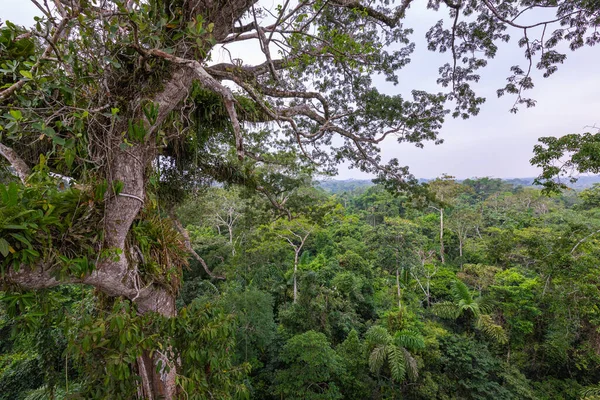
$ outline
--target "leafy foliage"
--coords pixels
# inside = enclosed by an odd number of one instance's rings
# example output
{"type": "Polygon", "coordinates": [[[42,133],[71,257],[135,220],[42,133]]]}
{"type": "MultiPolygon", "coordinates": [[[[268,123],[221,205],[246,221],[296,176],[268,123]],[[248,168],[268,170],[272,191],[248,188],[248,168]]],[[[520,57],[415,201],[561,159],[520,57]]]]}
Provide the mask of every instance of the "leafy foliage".
{"type": "MultiPolygon", "coordinates": [[[[51,290],[42,295],[10,289],[3,296],[0,385],[9,388],[7,397],[78,395],[94,399],[112,393],[135,397],[141,380],[138,358],[157,350],[164,354],[160,368],[176,365],[178,386],[199,399],[208,393],[225,398],[392,398],[400,393],[408,399],[450,398],[457,395],[470,399],[497,397],[509,399],[576,398],[585,388],[593,390],[600,368],[597,352],[598,300],[596,211],[572,202],[551,201],[548,211],[535,215],[534,208],[542,204],[533,192],[507,192],[501,197],[494,190],[479,197],[460,197],[447,210],[451,218],[468,201],[481,211],[479,234],[471,232],[461,258],[453,232],[447,231],[447,261],[442,268],[435,250],[421,267],[422,250],[434,249],[438,236],[435,210],[391,205],[381,191],[350,193],[347,198],[315,196],[304,210],[317,210],[325,206],[334,211],[323,218],[271,221],[278,216],[266,207],[247,207],[269,201],[261,197],[249,198],[242,190],[208,189],[202,198],[212,199],[203,209],[187,203],[182,208],[194,247],[211,267],[217,267],[229,278],[224,282],[212,281],[195,262],[182,270],[183,281],[177,318],[138,313],[127,301],[94,296],[91,291],[75,285],[65,292],[51,290]],[[235,252],[229,242],[229,231],[211,221],[226,190],[227,206],[243,204],[234,228],[235,252]],[[300,228],[313,229],[298,259],[299,299],[294,304],[291,297],[293,252],[284,235],[295,241],[300,228]],[[428,308],[422,286],[429,282],[432,305],[428,308]],[[509,211],[517,224],[500,222],[509,211]],[[500,214],[500,198],[511,199],[500,214]],[[381,216],[373,217],[375,203],[381,216]],[[427,272],[436,272],[427,282],[427,272]],[[401,303],[398,308],[398,281],[401,303]]],[[[184,263],[180,237],[170,220],[148,209],[135,222],[127,243],[145,281],[165,275],[156,268],[184,263]]],[[[48,184],[47,198],[69,210],[77,189],[64,190],[48,184]]],[[[5,189],[25,198],[28,188],[15,183],[5,189]]],[[[20,207],[14,201],[4,207],[20,207]]]]}

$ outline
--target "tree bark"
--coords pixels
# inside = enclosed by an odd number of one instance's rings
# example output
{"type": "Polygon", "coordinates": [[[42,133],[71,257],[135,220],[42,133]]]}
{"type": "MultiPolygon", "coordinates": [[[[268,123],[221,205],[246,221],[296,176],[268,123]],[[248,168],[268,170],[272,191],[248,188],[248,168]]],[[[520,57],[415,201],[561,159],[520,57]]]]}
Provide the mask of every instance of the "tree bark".
{"type": "Polygon", "coordinates": [[[13,149],[0,143],[0,155],[4,157],[10,163],[16,174],[24,184],[26,180],[30,173],[30,169],[26,163],[21,159],[13,149]]]}
{"type": "MultiPolygon", "coordinates": [[[[188,95],[194,79],[198,79],[208,89],[222,95],[230,113],[234,129],[239,122],[235,116],[233,94],[205,71],[200,61],[193,59],[185,60],[187,49],[178,49],[175,55],[164,53],[158,49],[150,50],[139,48],[139,52],[169,60],[173,67],[154,88],[143,88],[135,94],[124,93],[122,97],[125,106],[119,108],[124,111],[115,118],[115,123],[109,131],[103,129],[97,136],[103,139],[101,146],[102,169],[109,187],[108,198],[104,205],[104,237],[103,250],[109,250],[120,257],[107,257],[98,260],[92,273],[84,277],[69,277],[57,279],[51,265],[22,266],[18,271],[10,269],[0,279],[30,290],[50,288],[63,284],[78,283],[90,285],[110,296],[122,296],[137,304],[139,313],[155,312],[166,317],[176,317],[175,298],[170,291],[158,284],[150,282],[142,282],[131,262],[126,255],[126,240],[132,224],[144,205],[147,180],[146,173],[155,158],[156,133],[167,117],[188,95]],[[127,133],[130,122],[142,122],[146,132],[146,141],[121,149],[123,131],[127,133]],[[142,105],[151,100],[158,108],[158,115],[152,123],[145,118],[142,105]],[[161,89],[146,97],[145,89],[155,90],[161,89]],[[122,188],[118,194],[113,189],[116,183],[122,188]]],[[[235,23],[257,0],[241,0],[225,1],[202,0],[185,4],[184,17],[191,21],[198,15],[210,16],[207,22],[214,22],[213,36],[217,41],[225,38],[232,30],[235,23]]],[[[157,364],[160,360],[163,366],[168,364],[166,355],[154,349],[153,356],[148,352],[139,357],[136,364],[142,379],[140,395],[148,400],[173,399],[177,396],[175,383],[176,371],[173,364],[169,371],[157,371],[157,364]]],[[[10,147],[0,144],[0,155],[8,160],[23,183],[29,174],[29,168],[10,147]]],[[[23,86],[26,80],[22,80],[0,94],[0,98],[5,99],[23,86]]],[[[57,31],[61,31],[71,18],[64,17],[57,31]]],[[[108,88],[113,95],[117,94],[120,88],[116,86],[108,88]]],[[[241,143],[237,145],[239,153],[243,154],[241,143]]],[[[54,46],[48,46],[46,53],[52,51],[54,46]]],[[[242,140],[236,136],[236,142],[242,140]]]]}
{"type": "MultiPolygon", "coordinates": [[[[81,283],[93,286],[110,296],[122,296],[137,304],[139,313],[154,312],[167,317],[176,317],[175,298],[165,287],[149,282],[142,285],[139,277],[126,256],[126,238],[133,222],[144,205],[147,180],[145,174],[153,158],[153,137],[144,143],[137,143],[124,150],[120,149],[121,133],[127,131],[127,122],[131,120],[142,120],[149,134],[161,125],[170,112],[186,97],[194,76],[193,71],[186,67],[177,67],[165,81],[162,91],[156,94],[152,100],[159,106],[158,116],[154,124],[150,125],[141,114],[122,115],[119,122],[109,134],[106,176],[109,190],[104,209],[104,241],[103,248],[114,251],[120,257],[108,257],[98,261],[93,272],[82,278],[67,278],[59,280],[55,278],[49,265],[23,266],[17,271],[10,269],[2,279],[30,290],[49,288],[68,283],[81,283]],[[111,190],[117,182],[122,182],[122,189],[118,194],[111,190]]],[[[159,359],[166,365],[166,357],[156,350],[151,359],[148,353],[138,359],[138,366],[142,380],[142,390],[144,398],[155,399],[173,399],[177,395],[175,382],[176,372],[174,364],[169,371],[156,371],[156,366],[159,359]]],[[[131,110],[139,110],[140,97],[132,100],[131,110]]],[[[3,156],[12,158],[12,153],[2,146],[3,156]]],[[[18,161],[10,164],[18,165],[18,161]]]]}
{"type": "MultiPolygon", "coordinates": [[[[168,360],[166,355],[159,351],[155,350],[153,356],[147,351],[138,359],[138,367],[140,376],[142,379],[143,398],[152,400],[165,399],[175,399],[177,394],[176,379],[176,369],[174,364],[168,360]],[[158,370],[159,362],[162,368],[158,370]],[[168,366],[168,371],[164,368],[168,366]]],[[[141,313],[152,311],[167,317],[176,317],[175,296],[170,293],[166,290],[156,290],[153,295],[147,299],[142,303],[138,304],[138,309],[141,313]]]]}
{"type": "Polygon", "coordinates": [[[444,239],[443,233],[444,229],[444,208],[440,208],[440,254],[441,262],[445,264],[445,254],[444,243],[443,239],[444,239]]]}
{"type": "Polygon", "coordinates": [[[401,299],[400,278],[399,280],[399,270],[397,267],[396,272],[396,284],[397,288],[398,306],[400,311],[402,310],[401,299]]]}
{"type": "Polygon", "coordinates": [[[296,303],[297,301],[298,294],[297,281],[297,274],[298,260],[298,256],[300,249],[297,249],[295,252],[294,264],[293,285],[293,302],[296,303]]]}

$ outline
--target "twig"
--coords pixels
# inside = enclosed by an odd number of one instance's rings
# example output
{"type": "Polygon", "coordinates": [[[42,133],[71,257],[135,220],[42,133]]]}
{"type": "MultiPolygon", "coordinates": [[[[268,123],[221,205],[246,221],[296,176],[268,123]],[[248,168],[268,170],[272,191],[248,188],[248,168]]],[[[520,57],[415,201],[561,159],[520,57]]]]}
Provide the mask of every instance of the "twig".
{"type": "Polygon", "coordinates": [[[171,218],[176,228],[179,232],[184,238],[184,243],[186,248],[192,255],[202,266],[205,271],[210,277],[214,279],[224,280],[227,279],[223,276],[216,275],[210,271],[206,263],[203,258],[199,256],[197,252],[193,249],[189,235],[187,231],[178,220],[173,213],[170,213],[171,218]]]}

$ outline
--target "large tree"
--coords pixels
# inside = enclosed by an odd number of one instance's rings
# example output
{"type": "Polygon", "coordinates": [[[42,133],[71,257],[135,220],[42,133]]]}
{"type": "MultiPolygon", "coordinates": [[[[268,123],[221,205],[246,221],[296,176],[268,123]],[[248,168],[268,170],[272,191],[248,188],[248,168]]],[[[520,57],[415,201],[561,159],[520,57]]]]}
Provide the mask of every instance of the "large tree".
{"type": "MultiPolygon", "coordinates": [[[[263,194],[284,215],[289,215],[277,195],[289,178],[317,166],[329,172],[342,160],[359,169],[376,174],[395,189],[405,189],[416,181],[396,159],[383,166],[377,146],[388,137],[420,146],[427,140],[435,140],[447,114],[465,118],[477,114],[483,101],[470,86],[479,79],[478,71],[496,54],[498,42],[509,40],[509,28],[520,36],[519,45],[525,48],[525,67],[513,66],[507,85],[498,92],[516,94],[516,104],[534,105],[521,92],[533,86],[530,73],[534,65],[549,76],[565,58],[557,44],[565,41],[572,49],[599,42],[600,6],[594,1],[489,1],[428,1],[428,7],[444,16],[427,34],[429,49],[451,54],[440,70],[441,93],[413,90],[411,98],[380,94],[371,80],[377,74],[396,84],[400,69],[409,63],[415,46],[403,21],[410,16],[411,0],[401,2],[349,0],[284,1],[274,7],[251,0],[99,0],[59,0],[41,2],[32,0],[41,13],[29,30],[7,23],[1,27],[0,149],[3,167],[21,179],[3,189],[0,207],[3,281],[27,290],[44,289],[67,283],[84,283],[107,295],[131,300],[140,314],[156,313],[169,318],[176,317],[175,298],[184,261],[178,254],[192,248],[165,217],[186,191],[207,179],[244,184],[263,194]],[[239,44],[254,46],[264,59],[253,66],[238,58],[215,63],[213,50],[239,44]],[[530,24],[537,15],[547,15],[552,10],[556,16],[530,24]]],[[[141,379],[139,395],[146,398],[176,398],[176,355],[165,361],[165,352],[146,350],[137,360],[135,370],[141,379]]]]}

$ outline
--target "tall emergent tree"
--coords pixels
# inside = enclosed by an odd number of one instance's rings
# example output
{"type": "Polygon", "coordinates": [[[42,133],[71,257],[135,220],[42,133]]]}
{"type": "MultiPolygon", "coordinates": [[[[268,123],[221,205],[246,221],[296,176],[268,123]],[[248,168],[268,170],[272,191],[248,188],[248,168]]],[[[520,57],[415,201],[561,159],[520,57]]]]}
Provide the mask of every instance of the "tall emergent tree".
{"type": "MultiPolygon", "coordinates": [[[[507,85],[497,93],[516,95],[515,106],[535,104],[522,94],[534,85],[530,75],[533,65],[550,76],[565,59],[558,44],[565,41],[572,49],[599,43],[600,4],[586,0],[528,1],[506,0],[430,0],[427,7],[445,16],[426,35],[431,50],[449,53],[449,60],[440,69],[441,93],[413,90],[411,98],[380,94],[370,78],[378,74],[397,84],[400,69],[409,63],[415,46],[403,21],[410,16],[412,1],[312,0],[262,4],[253,0],[63,0],[33,1],[41,13],[29,30],[5,21],[0,33],[0,151],[3,167],[21,180],[4,188],[0,205],[2,282],[27,290],[39,290],[71,282],[94,286],[99,294],[130,299],[139,314],[176,318],[175,298],[189,245],[165,216],[187,190],[207,179],[243,184],[258,191],[285,215],[285,206],[274,193],[279,193],[286,177],[302,173],[316,165],[329,172],[343,159],[360,169],[374,173],[396,190],[407,188],[416,181],[396,159],[382,166],[377,145],[388,137],[420,146],[427,140],[435,140],[447,114],[465,118],[477,114],[483,101],[471,87],[479,72],[496,53],[498,42],[508,41],[510,28],[520,37],[518,44],[525,49],[525,67],[513,66],[507,85]],[[255,47],[264,60],[252,65],[238,58],[216,63],[213,50],[241,44],[255,47]],[[556,16],[532,23],[537,14],[547,16],[553,10],[556,16]]],[[[146,398],[177,398],[177,385],[199,379],[199,372],[186,377],[181,365],[187,358],[169,351],[169,346],[146,342],[143,353],[128,362],[141,381],[137,395],[146,398]]],[[[207,385],[189,385],[186,390],[200,390],[207,385]]],[[[192,359],[201,353],[185,353],[192,359]]]]}

